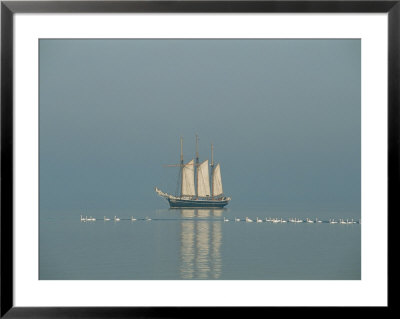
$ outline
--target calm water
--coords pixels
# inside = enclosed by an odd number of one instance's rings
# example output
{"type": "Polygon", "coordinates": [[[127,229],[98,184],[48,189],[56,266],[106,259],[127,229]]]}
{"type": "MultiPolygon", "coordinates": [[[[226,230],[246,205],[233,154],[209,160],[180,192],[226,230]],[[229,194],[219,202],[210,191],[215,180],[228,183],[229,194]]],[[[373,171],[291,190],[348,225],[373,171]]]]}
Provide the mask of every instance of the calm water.
{"type": "MultiPolygon", "coordinates": [[[[323,223],[274,223],[265,222],[266,217],[290,218],[291,217],[312,218],[321,217],[316,214],[297,216],[286,214],[261,213],[256,211],[220,210],[164,210],[109,213],[89,212],[99,220],[92,222],[80,222],[80,212],[73,212],[60,214],[40,213],[40,279],[88,279],[99,280],[112,279],[131,280],[152,279],[156,280],[199,279],[231,279],[312,280],[342,279],[355,280],[361,279],[361,224],[346,225],[323,223]],[[264,219],[263,223],[247,223],[243,221],[246,216],[253,218],[259,217],[264,219]],[[104,214],[111,219],[115,214],[122,219],[118,222],[103,220],[104,214]],[[129,220],[132,215],[139,220],[133,222],[129,220]],[[242,218],[241,222],[235,222],[234,217],[242,218]],[[228,218],[230,222],[223,222],[224,217],[228,218]],[[147,215],[152,221],[144,220],[147,215]]],[[[332,218],[356,218],[356,216],[339,216],[332,214],[332,218]]],[[[327,217],[319,219],[328,221],[327,217]]]]}

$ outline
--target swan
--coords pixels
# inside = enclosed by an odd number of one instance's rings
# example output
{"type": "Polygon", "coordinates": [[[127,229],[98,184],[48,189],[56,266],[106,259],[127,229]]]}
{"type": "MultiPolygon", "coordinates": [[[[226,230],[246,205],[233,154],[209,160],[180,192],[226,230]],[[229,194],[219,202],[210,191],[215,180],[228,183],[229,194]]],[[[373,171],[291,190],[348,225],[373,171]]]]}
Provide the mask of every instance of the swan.
{"type": "Polygon", "coordinates": [[[137,219],[132,216],[131,219],[131,221],[136,221],[137,219]]]}
{"type": "Polygon", "coordinates": [[[280,221],[282,223],[286,223],[287,221],[282,219],[282,217],[280,221]]]}
{"type": "Polygon", "coordinates": [[[106,216],[104,216],[104,221],[109,221],[110,219],[111,218],[106,218],[106,216]]]}
{"type": "Polygon", "coordinates": [[[146,217],[146,221],[151,221],[152,219],[150,217],[146,217]]]}
{"type": "Polygon", "coordinates": [[[308,217],[306,220],[308,223],[314,223],[314,221],[309,219],[308,217]]]}
{"type": "Polygon", "coordinates": [[[228,222],[229,220],[229,218],[228,220],[225,216],[223,220],[224,222],[228,222]]]}
{"type": "Polygon", "coordinates": [[[246,222],[253,222],[253,220],[249,219],[251,218],[246,217],[246,222]]]}
{"type": "Polygon", "coordinates": [[[120,221],[120,218],[117,218],[115,215],[114,217],[114,221],[120,221]]]}
{"type": "Polygon", "coordinates": [[[262,219],[259,219],[257,216],[256,221],[257,223],[261,223],[262,221],[262,219]]]}
{"type": "Polygon", "coordinates": [[[239,222],[240,220],[240,218],[235,218],[235,222],[239,222]]]}

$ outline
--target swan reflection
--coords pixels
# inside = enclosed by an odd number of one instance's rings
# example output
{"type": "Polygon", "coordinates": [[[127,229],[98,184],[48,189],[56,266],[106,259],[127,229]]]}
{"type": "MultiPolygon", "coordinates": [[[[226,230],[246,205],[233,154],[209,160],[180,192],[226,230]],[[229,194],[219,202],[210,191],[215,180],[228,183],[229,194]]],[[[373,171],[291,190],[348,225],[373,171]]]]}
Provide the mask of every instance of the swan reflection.
{"type": "MultiPolygon", "coordinates": [[[[220,278],[222,271],[222,261],[221,252],[222,238],[221,221],[194,219],[181,221],[181,265],[180,270],[182,279],[216,279],[220,278]]],[[[182,210],[182,217],[207,217],[211,214],[215,216],[213,210],[186,209],[182,210]]]]}

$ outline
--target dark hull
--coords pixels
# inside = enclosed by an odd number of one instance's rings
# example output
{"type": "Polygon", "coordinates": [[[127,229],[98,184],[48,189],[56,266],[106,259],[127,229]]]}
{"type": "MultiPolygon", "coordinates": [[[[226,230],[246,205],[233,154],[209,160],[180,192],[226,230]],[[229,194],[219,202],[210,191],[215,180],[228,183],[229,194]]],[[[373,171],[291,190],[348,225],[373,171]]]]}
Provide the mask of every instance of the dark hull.
{"type": "Polygon", "coordinates": [[[167,199],[169,203],[171,208],[181,207],[202,208],[222,208],[228,204],[230,200],[200,200],[178,199],[173,199],[169,198],[167,199]]]}

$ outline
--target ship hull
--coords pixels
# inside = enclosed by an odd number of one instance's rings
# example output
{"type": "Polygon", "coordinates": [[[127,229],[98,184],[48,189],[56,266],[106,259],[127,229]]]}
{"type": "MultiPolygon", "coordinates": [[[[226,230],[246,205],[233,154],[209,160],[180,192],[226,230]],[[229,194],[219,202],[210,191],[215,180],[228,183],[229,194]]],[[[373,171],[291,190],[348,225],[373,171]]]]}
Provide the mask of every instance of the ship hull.
{"type": "Polygon", "coordinates": [[[230,200],[194,200],[173,198],[169,198],[167,199],[169,203],[171,208],[175,208],[179,207],[180,208],[184,207],[199,208],[222,208],[228,204],[230,200]]]}

